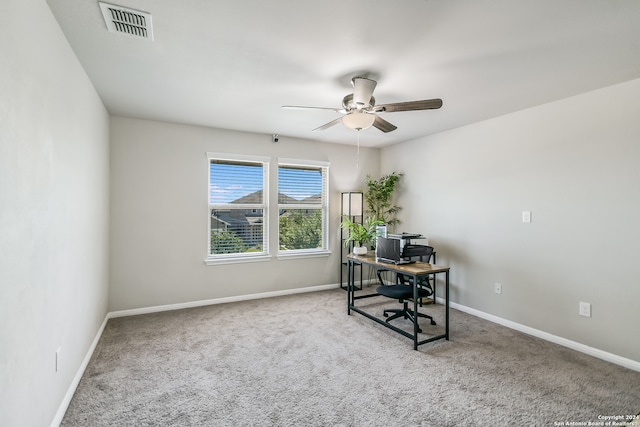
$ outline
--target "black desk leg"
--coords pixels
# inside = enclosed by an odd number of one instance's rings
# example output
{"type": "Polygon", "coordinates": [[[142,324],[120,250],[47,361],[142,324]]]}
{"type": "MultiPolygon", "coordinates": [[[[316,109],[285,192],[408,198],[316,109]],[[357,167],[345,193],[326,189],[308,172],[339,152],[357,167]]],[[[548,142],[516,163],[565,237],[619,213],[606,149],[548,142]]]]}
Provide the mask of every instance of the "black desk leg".
{"type": "Polygon", "coordinates": [[[445,311],[446,309],[445,316],[446,320],[445,329],[445,339],[449,341],[449,316],[450,294],[449,271],[446,271],[445,274],[445,311]]]}
{"type": "Polygon", "coordinates": [[[347,312],[349,316],[350,314],[351,298],[351,268],[352,270],[351,261],[347,259],[347,312]]]}
{"type": "Polygon", "coordinates": [[[418,328],[419,330],[418,321],[418,293],[417,289],[418,285],[418,279],[417,275],[413,275],[413,302],[414,306],[413,319],[414,326],[413,330],[414,350],[418,350],[418,328]]]}
{"type": "Polygon", "coordinates": [[[355,274],[354,270],[355,270],[354,262],[351,260],[347,260],[348,267],[348,271],[347,273],[348,277],[347,279],[348,283],[347,287],[348,305],[348,315],[352,314],[351,313],[351,307],[354,302],[355,295],[354,294],[355,278],[355,274]]]}

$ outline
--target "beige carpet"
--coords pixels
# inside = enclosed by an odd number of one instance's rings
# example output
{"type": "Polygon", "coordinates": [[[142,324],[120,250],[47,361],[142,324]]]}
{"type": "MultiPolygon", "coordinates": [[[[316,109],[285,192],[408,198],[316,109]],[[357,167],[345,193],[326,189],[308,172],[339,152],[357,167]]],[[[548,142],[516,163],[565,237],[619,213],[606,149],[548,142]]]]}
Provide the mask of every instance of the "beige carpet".
{"type": "MultiPolygon", "coordinates": [[[[219,305],[110,320],[61,425],[67,426],[549,426],[600,421],[602,416],[636,414],[640,406],[640,373],[617,366],[451,309],[451,340],[426,344],[414,351],[410,340],[358,314],[346,315],[346,292],[338,290],[219,305]]],[[[361,303],[374,313],[397,303],[383,298],[373,298],[361,303]]],[[[426,335],[434,332],[428,321],[420,323],[426,335]]],[[[442,311],[435,310],[438,327],[442,328],[442,311]]]]}

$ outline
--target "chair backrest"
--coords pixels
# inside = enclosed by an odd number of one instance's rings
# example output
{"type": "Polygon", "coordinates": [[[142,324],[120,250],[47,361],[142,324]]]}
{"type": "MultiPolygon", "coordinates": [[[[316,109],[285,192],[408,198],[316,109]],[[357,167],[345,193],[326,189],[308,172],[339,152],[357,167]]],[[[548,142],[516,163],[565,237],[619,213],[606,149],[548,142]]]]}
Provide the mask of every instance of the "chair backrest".
{"type": "MultiPolygon", "coordinates": [[[[423,245],[410,245],[409,251],[410,256],[415,257],[419,256],[425,259],[427,263],[429,261],[434,251],[434,247],[423,245]]],[[[431,283],[427,277],[421,277],[418,281],[418,286],[426,290],[429,294],[429,295],[433,294],[433,289],[431,283]]],[[[398,284],[412,285],[412,277],[399,273],[397,275],[397,280],[398,284]]]]}
{"type": "Polygon", "coordinates": [[[424,260],[425,262],[429,262],[434,252],[434,248],[430,246],[424,245],[419,245],[411,244],[409,245],[405,245],[403,252],[403,257],[408,258],[415,258],[420,257],[420,260],[424,260]]]}
{"type": "MultiPolygon", "coordinates": [[[[418,287],[426,291],[427,295],[425,296],[430,296],[433,294],[433,290],[432,285],[428,277],[421,277],[418,281],[418,287]]],[[[412,278],[409,276],[399,273],[398,272],[397,277],[398,284],[400,284],[408,286],[412,286],[412,278]]]]}

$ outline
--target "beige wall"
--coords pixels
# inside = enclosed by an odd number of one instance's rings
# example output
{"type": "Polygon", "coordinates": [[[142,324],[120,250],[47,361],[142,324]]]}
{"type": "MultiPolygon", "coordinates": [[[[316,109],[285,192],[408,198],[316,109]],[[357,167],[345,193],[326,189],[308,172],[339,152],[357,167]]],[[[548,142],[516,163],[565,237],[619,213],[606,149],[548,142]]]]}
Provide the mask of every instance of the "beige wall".
{"type": "Polygon", "coordinates": [[[640,168],[640,79],[384,149],[381,162],[382,172],[401,171],[406,173],[399,199],[404,209],[401,216],[408,231],[425,233],[438,252],[438,260],[452,267],[452,300],[465,306],[636,361],[640,361],[640,335],[636,332],[640,321],[640,264],[637,260],[640,246],[640,227],[638,223],[640,168]],[[592,303],[592,318],[578,316],[580,301],[592,303]],[[522,211],[532,211],[532,222],[526,225],[521,220],[522,211]],[[493,293],[496,281],[503,285],[502,296],[493,293]]]}
{"type": "MultiPolygon", "coordinates": [[[[339,283],[339,246],[338,235],[340,192],[362,188],[367,173],[376,176],[379,172],[379,149],[361,149],[360,168],[356,168],[356,150],[354,146],[332,144],[282,137],[274,144],[270,136],[117,117],[111,117],[111,260],[110,311],[122,310],[332,284],[339,283]],[[207,254],[208,200],[208,171],[207,152],[220,152],[272,157],[272,167],[278,157],[326,161],[330,162],[330,256],[305,259],[278,259],[274,257],[272,261],[209,266],[204,263],[207,254]]],[[[275,230],[277,217],[271,216],[271,229],[275,230]]],[[[271,188],[275,188],[275,176],[272,172],[271,188]]],[[[271,237],[271,248],[275,250],[275,237],[271,237]]]]}
{"type": "Polygon", "coordinates": [[[33,0],[4,0],[0,21],[0,175],[0,426],[46,426],[52,422],[107,312],[108,280],[108,114],[74,55],[45,2],[33,0]],[[55,351],[61,349],[57,374],[55,370],[55,351]]]}

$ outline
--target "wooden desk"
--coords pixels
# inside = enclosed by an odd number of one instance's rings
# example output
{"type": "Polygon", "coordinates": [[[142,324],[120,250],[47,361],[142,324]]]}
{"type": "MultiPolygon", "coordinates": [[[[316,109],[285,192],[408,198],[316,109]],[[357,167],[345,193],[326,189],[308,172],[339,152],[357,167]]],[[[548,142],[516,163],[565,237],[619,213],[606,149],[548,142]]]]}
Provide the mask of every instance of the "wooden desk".
{"type": "Polygon", "coordinates": [[[347,257],[348,271],[348,285],[347,289],[348,301],[347,303],[348,315],[350,315],[352,310],[365,316],[413,340],[414,344],[414,350],[417,350],[418,346],[429,342],[443,338],[449,341],[449,272],[450,268],[421,262],[417,262],[408,264],[398,265],[376,261],[375,256],[371,255],[364,255],[357,256],[350,253],[347,257]],[[413,296],[414,312],[418,312],[418,300],[417,285],[419,278],[444,274],[445,276],[445,334],[434,336],[418,342],[418,317],[414,316],[413,334],[399,328],[355,306],[355,301],[359,299],[373,297],[383,295],[375,294],[369,294],[355,297],[355,265],[367,265],[377,270],[382,269],[404,274],[413,278],[413,296]]]}

